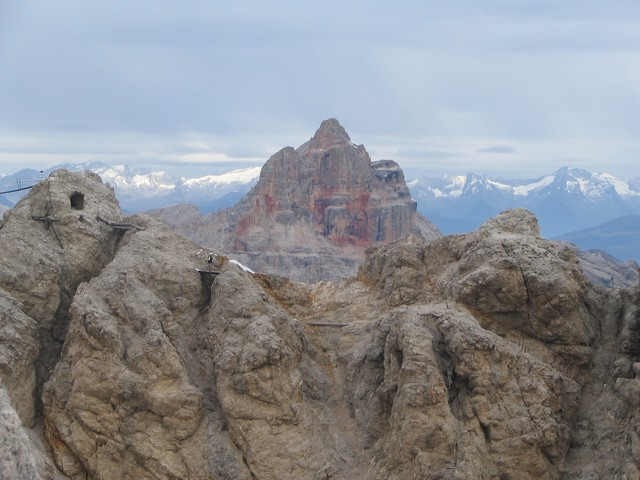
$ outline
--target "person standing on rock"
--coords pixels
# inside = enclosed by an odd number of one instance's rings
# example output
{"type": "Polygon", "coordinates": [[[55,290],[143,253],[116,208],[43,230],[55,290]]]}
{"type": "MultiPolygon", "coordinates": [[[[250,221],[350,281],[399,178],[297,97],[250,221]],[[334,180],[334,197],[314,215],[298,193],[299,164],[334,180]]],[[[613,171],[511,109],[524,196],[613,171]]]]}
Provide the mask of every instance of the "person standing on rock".
{"type": "Polygon", "coordinates": [[[214,261],[214,255],[210,253],[207,261],[208,265],[208,271],[211,272],[212,270],[213,265],[214,261]]]}

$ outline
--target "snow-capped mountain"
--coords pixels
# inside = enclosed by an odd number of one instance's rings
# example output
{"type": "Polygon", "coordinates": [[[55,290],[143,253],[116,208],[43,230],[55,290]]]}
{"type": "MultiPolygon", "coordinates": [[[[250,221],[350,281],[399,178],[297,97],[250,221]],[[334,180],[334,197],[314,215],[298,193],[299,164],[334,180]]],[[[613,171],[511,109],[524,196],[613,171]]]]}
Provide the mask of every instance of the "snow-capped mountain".
{"type": "MultiPolygon", "coordinates": [[[[172,175],[164,170],[132,168],[126,165],[109,165],[102,163],[89,163],[85,164],[68,164],[58,165],[42,172],[29,169],[25,169],[0,178],[0,192],[36,183],[55,169],[64,168],[73,171],[87,169],[99,174],[103,181],[113,187],[122,206],[125,210],[133,212],[163,207],[174,204],[187,203],[194,204],[204,211],[212,211],[232,205],[244,195],[256,182],[260,172],[260,167],[255,167],[231,170],[218,174],[190,177],[172,175]]],[[[0,196],[0,204],[10,206],[16,203],[26,192],[22,191],[0,196]]]]}
{"type": "Polygon", "coordinates": [[[189,178],[181,177],[179,189],[183,203],[189,203],[197,205],[206,210],[213,210],[233,205],[256,183],[260,174],[261,167],[249,167],[251,168],[236,169],[220,174],[189,178]],[[214,199],[218,199],[215,208],[211,206],[207,207],[207,203],[214,199]],[[222,205],[223,200],[226,204],[222,205]]]}
{"type": "MultiPolygon", "coordinates": [[[[510,180],[473,173],[433,178],[417,172],[407,171],[408,184],[420,211],[445,233],[458,233],[472,230],[489,218],[508,208],[523,207],[532,210],[539,218],[543,235],[553,237],[567,232],[586,229],[625,215],[640,214],[640,179],[626,181],[609,174],[564,167],[548,175],[528,180],[510,180]]],[[[89,169],[99,174],[105,182],[112,185],[124,209],[131,212],[147,210],[185,203],[194,204],[206,213],[234,205],[256,182],[260,173],[260,167],[237,169],[202,176],[185,176],[173,175],[162,168],[142,169],[121,165],[109,165],[102,163],[60,165],[42,172],[27,169],[0,177],[0,192],[35,183],[55,169],[64,168],[72,170],[89,169]]],[[[26,191],[0,196],[0,205],[11,207],[26,191]]]]}
{"type": "Polygon", "coordinates": [[[124,165],[117,165],[93,169],[107,183],[111,184],[115,189],[119,200],[125,209],[136,211],[162,207],[173,204],[188,203],[194,204],[204,211],[211,211],[231,205],[249,190],[258,178],[260,171],[260,167],[256,167],[232,170],[219,174],[196,177],[175,177],[163,170],[151,171],[136,171],[124,165]]]}
{"type": "Polygon", "coordinates": [[[640,182],[628,182],[607,173],[592,172],[581,169],[563,167],[552,174],[535,179],[523,180],[512,180],[498,179],[473,173],[461,176],[444,176],[440,178],[428,178],[418,176],[409,182],[412,194],[417,201],[419,210],[438,225],[446,234],[467,231],[475,228],[488,218],[507,208],[525,207],[537,214],[544,235],[553,236],[566,232],[590,227],[622,215],[640,212],[640,182]]]}
{"type": "Polygon", "coordinates": [[[494,192],[500,192],[514,196],[547,195],[552,191],[563,190],[569,193],[581,195],[587,198],[601,198],[612,194],[616,194],[622,197],[640,197],[640,181],[626,181],[619,179],[608,173],[596,173],[581,169],[563,167],[552,174],[533,180],[497,180],[481,175],[472,173],[460,176],[445,176],[440,179],[413,179],[410,184],[425,195],[430,192],[434,198],[467,196],[489,191],[494,192]]]}
{"type": "Polygon", "coordinates": [[[94,172],[100,175],[103,181],[112,185],[120,193],[128,195],[135,195],[142,198],[159,197],[165,196],[176,191],[177,183],[173,178],[164,171],[155,171],[144,173],[138,173],[123,165],[116,165],[97,168],[93,169],[94,172]]]}

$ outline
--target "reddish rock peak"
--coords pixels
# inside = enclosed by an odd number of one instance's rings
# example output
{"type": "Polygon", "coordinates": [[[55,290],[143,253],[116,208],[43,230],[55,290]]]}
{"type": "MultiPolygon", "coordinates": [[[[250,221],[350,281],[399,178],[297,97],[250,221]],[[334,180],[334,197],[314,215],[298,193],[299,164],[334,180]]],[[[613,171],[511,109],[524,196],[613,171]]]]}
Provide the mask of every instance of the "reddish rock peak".
{"type": "Polygon", "coordinates": [[[307,147],[314,149],[328,149],[335,146],[346,144],[351,144],[351,140],[346,131],[338,121],[337,119],[332,118],[323,121],[318,129],[312,138],[308,143],[307,147]]]}

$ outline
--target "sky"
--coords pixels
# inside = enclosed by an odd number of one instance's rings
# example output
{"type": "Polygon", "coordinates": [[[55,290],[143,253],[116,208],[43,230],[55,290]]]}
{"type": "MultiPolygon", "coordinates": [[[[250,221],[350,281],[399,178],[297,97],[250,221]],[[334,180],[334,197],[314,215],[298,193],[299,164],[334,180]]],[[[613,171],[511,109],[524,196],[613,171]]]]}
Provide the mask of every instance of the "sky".
{"type": "Polygon", "coordinates": [[[113,0],[100,2],[81,0],[0,0],[0,173],[23,167],[44,168],[58,163],[92,161],[138,165],[162,165],[185,170],[260,165],[281,147],[306,142],[324,118],[337,117],[356,143],[364,143],[373,159],[395,158],[403,167],[435,174],[476,172],[513,177],[541,176],[564,165],[606,171],[625,178],[640,177],[640,5],[638,1],[547,0],[353,1],[219,1],[113,0]]]}

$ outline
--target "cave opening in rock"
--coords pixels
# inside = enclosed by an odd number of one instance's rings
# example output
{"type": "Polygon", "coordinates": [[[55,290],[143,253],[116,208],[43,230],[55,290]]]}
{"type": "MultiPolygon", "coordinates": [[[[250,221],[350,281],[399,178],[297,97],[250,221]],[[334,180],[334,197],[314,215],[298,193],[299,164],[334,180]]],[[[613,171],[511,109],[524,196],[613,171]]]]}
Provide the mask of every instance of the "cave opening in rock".
{"type": "Polygon", "coordinates": [[[73,192],[70,196],[70,200],[71,208],[78,210],[82,210],[84,207],[84,194],[76,191],[77,192],[73,192]]]}

